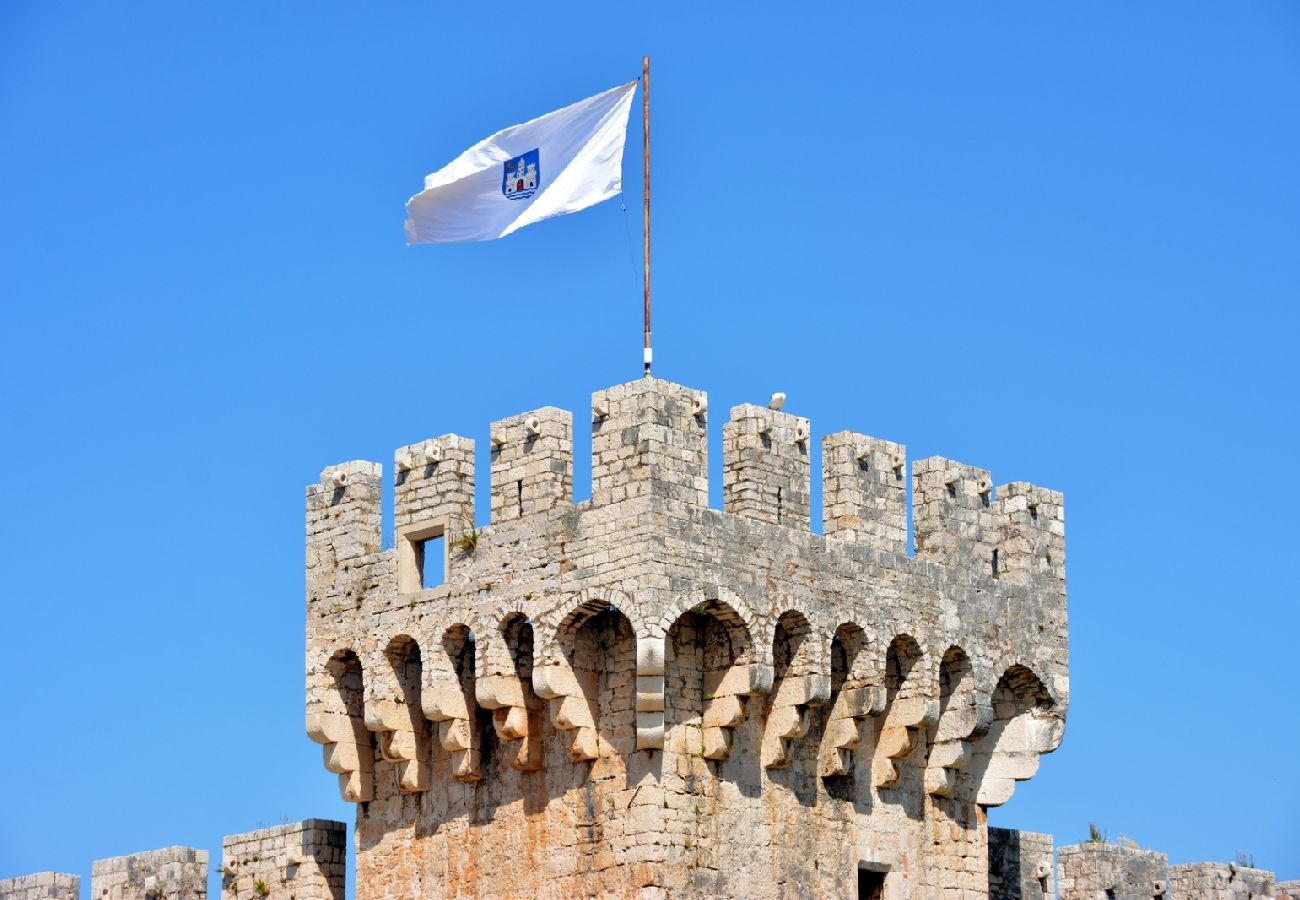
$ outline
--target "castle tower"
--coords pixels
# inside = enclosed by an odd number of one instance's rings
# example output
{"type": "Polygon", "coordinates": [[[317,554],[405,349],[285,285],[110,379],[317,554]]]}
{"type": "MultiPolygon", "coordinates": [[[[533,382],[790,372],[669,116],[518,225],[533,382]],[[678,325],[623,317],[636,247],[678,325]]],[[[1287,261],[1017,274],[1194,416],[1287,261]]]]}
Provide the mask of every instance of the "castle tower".
{"type": "Polygon", "coordinates": [[[645,897],[985,897],[989,890],[987,808],[1004,803],[1061,739],[1069,697],[1062,496],[1019,481],[995,489],[986,471],[935,457],[908,466],[903,446],[845,431],[822,439],[824,535],[810,532],[811,425],[797,416],[756,406],[736,406],[723,430],[724,510],[707,507],[708,402],[702,392],[649,378],[595,393],[592,404],[592,499],[572,503],[572,415],[550,407],[494,423],[487,449],[492,521],[474,530],[475,443],[451,434],[396,451],[393,550],[381,549],[382,467],[363,461],[332,466],[307,491],[307,729],[356,812],[357,897],[645,897]],[[916,551],[909,556],[906,503],[910,485],[916,551]]]}

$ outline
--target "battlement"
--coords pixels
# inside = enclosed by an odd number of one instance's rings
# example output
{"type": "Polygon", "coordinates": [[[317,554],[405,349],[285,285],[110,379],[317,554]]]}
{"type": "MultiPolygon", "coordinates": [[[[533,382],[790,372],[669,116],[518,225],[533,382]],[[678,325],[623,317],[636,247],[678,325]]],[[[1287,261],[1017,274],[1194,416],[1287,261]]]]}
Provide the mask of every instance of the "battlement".
{"type": "MultiPolygon", "coordinates": [[[[574,505],[572,414],[547,406],[490,425],[489,522],[474,529],[475,444],[454,434],[423,441],[395,453],[394,550],[380,551],[382,495],[379,465],[357,461],[328,468],[308,491],[307,728],[346,799],[357,803],[362,846],[387,847],[360,855],[364,875],[411,878],[420,864],[387,843],[394,830],[414,829],[419,859],[441,858],[442,879],[467,878],[487,892],[487,847],[526,845],[570,893],[626,892],[636,878],[635,858],[675,885],[733,865],[759,876],[694,810],[718,805],[767,832],[765,796],[775,801],[803,837],[769,851],[798,869],[798,840],[851,827],[831,868],[929,855],[938,880],[984,857],[981,809],[1004,803],[1061,739],[1069,694],[1061,495],[1017,481],[994,490],[987,472],[935,457],[909,466],[903,445],[846,431],[822,438],[824,535],[811,532],[811,462],[816,438],[809,420],[768,406],[736,405],[722,429],[723,509],[708,507],[708,398],[703,392],[648,378],[592,395],[592,499],[574,505]],[[922,808],[958,830],[942,861],[925,842],[922,808]],[[909,556],[906,504],[911,486],[917,553],[909,556]],[[484,803],[496,810],[490,823],[472,824],[484,803]]],[[[730,873],[700,893],[751,894],[746,877],[730,873]]]]}
{"type": "MultiPolygon", "coordinates": [[[[979,576],[1024,582],[1033,577],[1064,581],[1063,499],[1059,493],[1019,481],[993,488],[989,471],[933,456],[910,464],[916,557],[979,576]]],[[[708,406],[706,394],[652,378],[595,392],[592,404],[592,508],[646,496],[676,506],[681,513],[708,508],[708,406]]],[[[747,403],[733,408],[723,431],[723,511],[729,515],[799,530],[810,529],[810,460],[814,437],[809,419],[747,403]]],[[[822,438],[824,536],[906,556],[908,464],[904,445],[851,432],[842,432],[822,438]]],[[[399,592],[420,591],[421,545],[430,538],[445,537],[444,548],[458,542],[474,526],[475,443],[467,438],[451,434],[399,448],[395,453],[394,524],[399,592]]],[[[573,507],[572,414],[551,406],[492,422],[490,429],[490,527],[573,507]]],[[[376,553],[380,545],[383,497],[380,464],[355,461],[325,468],[318,484],[309,487],[309,566],[317,576],[353,568],[353,561],[376,553]]],[[[450,571],[457,559],[448,552],[444,563],[450,571]]]]}

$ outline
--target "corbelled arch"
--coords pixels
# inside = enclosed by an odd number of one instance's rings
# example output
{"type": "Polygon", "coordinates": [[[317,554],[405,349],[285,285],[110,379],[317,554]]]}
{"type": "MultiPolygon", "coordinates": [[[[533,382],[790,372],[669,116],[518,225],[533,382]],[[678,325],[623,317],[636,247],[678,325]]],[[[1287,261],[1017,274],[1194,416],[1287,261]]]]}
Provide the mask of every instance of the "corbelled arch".
{"type": "Polygon", "coordinates": [[[453,774],[458,780],[472,782],[481,779],[480,758],[480,731],[476,722],[476,631],[462,620],[439,624],[434,630],[435,638],[426,642],[427,651],[423,658],[423,687],[420,705],[426,718],[437,725],[439,746],[450,755],[453,774]]]}
{"type": "Polygon", "coordinates": [[[374,739],[365,725],[365,679],[361,656],[348,645],[338,644],[314,653],[314,662],[309,671],[307,729],[309,738],[323,745],[324,767],[338,775],[341,796],[347,802],[365,802],[373,798],[374,739]]]}
{"type": "Polygon", "coordinates": [[[1056,749],[1063,735],[1064,722],[1047,687],[1035,672],[1025,664],[1016,662],[1003,671],[989,698],[993,717],[986,733],[974,743],[970,768],[976,802],[985,807],[998,806],[1010,799],[1016,782],[1032,777],[1038,769],[1040,755],[1056,749]]]}
{"type": "Polygon", "coordinates": [[[430,786],[428,724],[421,710],[422,672],[422,652],[416,638],[403,631],[379,638],[378,645],[368,656],[364,669],[371,674],[366,680],[364,696],[364,715],[366,727],[375,734],[382,759],[396,765],[399,789],[409,792],[425,791],[430,786]]]}
{"type": "Polygon", "coordinates": [[[830,697],[830,679],[823,653],[824,645],[809,619],[803,612],[792,608],[784,611],[778,616],[772,630],[773,687],[767,705],[762,751],[762,763],[767,768],[782,768],[790,763],[793,742],[806,735],[812,723],[811,707],[823,705],[830,697]]]}
{"type": "Polygon", "coordinates": [[[938,673],[932,673],[928,655],[921,643],[908,632],[900,632],[894,636],[885,649],[883,672],[884,690],[884,708],[878,722],[876,743],[873,759],[873,784],[879,788],[891,788],[897,785],[901,772],[898,764],[910,755],[920,743],[922,728],[933,723],[937,712],[937,698],[933,683],[938,673]]]}
{"type": "Polygon", "coordinates": [[[850,620],[839,624],[831,635],[828,644],[828,657],[830,661],[830,698],[820,764],[820,774],[824,777],[842,777],[852,774],[854,751],[861,745],[865,720],[884,710],[883,659],[879,660],[873,648],[874,641],[861,626],[850,620]]]}

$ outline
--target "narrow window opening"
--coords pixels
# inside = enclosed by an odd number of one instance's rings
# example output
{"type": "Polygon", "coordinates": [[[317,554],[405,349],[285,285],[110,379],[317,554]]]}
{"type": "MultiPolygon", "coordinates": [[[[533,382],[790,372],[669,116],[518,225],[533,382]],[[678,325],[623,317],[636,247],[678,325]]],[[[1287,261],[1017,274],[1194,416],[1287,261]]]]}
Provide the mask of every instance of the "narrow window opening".
{"type": "Polygon", "coordinates": [[[981,505],[986,508],[990,506],[991,498],[991,492],[985,491],[980,493],[981,505]]]}
{"type": "Polygon", "coordinates": [[[883,900],[884,894],[885,872],[868,870],[859,868],[858,872],[857,895],[858,900],[883,900]]]}
{"type": "Polygon", "coordinates": [[[782,524],[783,502],[783,497],[782,488],[778,487],[776,499],[777,500],[776,519],[778,524],[782,524]]]}
{"type": "Polygon", "coordinates": [[[445,582],[445,540],[443,536],[438,536],[414,543],[417,569],[420,574],[420,589],[428,589],[439,586],[445,582]]]}
{"type": "Polygon", "coordinates": [[[991,563],[992,571],[992,575],[996,577],[999,573],[999,552],[997,548],[992,551],[991,563]]]}
{"type": "Polygon", "coordinates": [[[869,458],[864,456],[858,459],[858,463],[860,471],[864,472],[868,472],[870,467],[869,464],[869,458]]]}
{"type": "Polygon", "coordinates": [[[1048,876],[1044,875],[1038,879],[1039,881],[1041,890],[1044,896],[1047,896],[1049,892],[1048,876]]]}
{"type": "Polygon", "coordinates": [[[518,514],[521,518],[524,514],[523,493],[523,482],[522,479],[516,481],[516,493],[518,510],[518,514]]]}
{"type": "Polygon", "coordinates": [[[901,481],[903,478],[903,465],[899,465],[894,467],[893,471],[894,475],[896,481],[901,481]]]}
{"type": "Polygon", "coordinates": [[[946,485],[948,496],[951,498],[956,498],[957,494],[957,489],[956,482],[950,482],[946,485]]]}
{"type": "Polygon", "coordinates": [[[1107,900],[1115,900],[1116,894],[1115,889],[1111,888],[1107,888],[1105,892],[1107,900]]]}
{"type": "Polygon", "coordinates": [[[1031,521],[1036,522],[1038,521],[1038,509],[1037,505],[1030,505],[1028,508],[1030,513],[1031,521]]]}

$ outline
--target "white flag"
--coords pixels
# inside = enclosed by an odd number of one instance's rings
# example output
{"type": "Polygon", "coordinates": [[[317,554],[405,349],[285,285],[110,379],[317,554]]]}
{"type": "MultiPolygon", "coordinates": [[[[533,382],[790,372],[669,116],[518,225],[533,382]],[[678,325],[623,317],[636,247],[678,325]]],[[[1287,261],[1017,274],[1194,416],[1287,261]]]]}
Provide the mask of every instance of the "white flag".
{"type": "Polygon", "coordinates": [[[586,208],[620,193],[622,160],[628,118],[636,80],[525,123],[507,128],[476,144],[445,167],[426,177],[424,190],[407,201],[407,244],[477,241],[503,237],[525,225],[586,208]]]}

